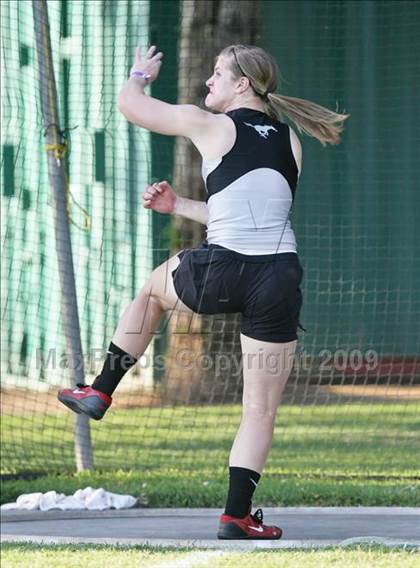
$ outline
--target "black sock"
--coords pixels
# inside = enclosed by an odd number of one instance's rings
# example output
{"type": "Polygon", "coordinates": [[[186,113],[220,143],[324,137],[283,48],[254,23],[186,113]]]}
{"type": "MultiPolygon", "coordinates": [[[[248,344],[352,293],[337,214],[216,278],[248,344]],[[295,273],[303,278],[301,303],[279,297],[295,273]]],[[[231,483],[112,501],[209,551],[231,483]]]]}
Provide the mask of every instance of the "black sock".
{"type": "Polygon", "coordinates": [[[230,474],[228,495],[225,510],[225,514],[238,518],[243,518],[248,514],[251,504],[252,497],[258,482],[260,478],[260,474],[252,470],[239,467],[230,467],[229,472],[230,474]]]}
{"type": "Polygon", "coordinates": [[[124,375],[138,360],[133,357],[111,342],[107,352],[108,353],[101,373],[95,380],[91,387],[110,396],[111,397],[124,375]]]}

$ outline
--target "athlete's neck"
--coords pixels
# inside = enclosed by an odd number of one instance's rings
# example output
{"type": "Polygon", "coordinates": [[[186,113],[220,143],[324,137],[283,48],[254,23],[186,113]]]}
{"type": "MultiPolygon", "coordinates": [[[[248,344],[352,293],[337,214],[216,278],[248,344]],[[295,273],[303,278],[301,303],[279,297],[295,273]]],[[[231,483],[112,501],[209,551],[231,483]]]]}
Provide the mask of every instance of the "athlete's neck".
{"type": "Polygon", "coordinates": [[[224,113],[243,108],[264,112],[264,109],[261,104],[248,102],[249,103],[238,103],[230,105],[223,111],[224,113]]]}

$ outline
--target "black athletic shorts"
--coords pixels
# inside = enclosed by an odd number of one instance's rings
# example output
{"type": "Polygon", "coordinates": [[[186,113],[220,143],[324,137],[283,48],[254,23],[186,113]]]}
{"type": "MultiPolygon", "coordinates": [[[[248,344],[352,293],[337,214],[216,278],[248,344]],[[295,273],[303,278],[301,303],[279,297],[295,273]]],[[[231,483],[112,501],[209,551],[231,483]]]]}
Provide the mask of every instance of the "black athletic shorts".
{"type": "Polygon", "coordinates": [[[172,273],[176,293],[183,303],[197,314],[241,313],[241,333],[252,338],[269,342],[288,342],[297,339],[297,330],[299,323],[299,315],[302,303],[302,294],[299,287],[303,273],[297,253],[284,253],[252,256],[241,254],[221,246],[203,243],[199,248],[182,250],[178,255],[181,263],[172,273]]]}

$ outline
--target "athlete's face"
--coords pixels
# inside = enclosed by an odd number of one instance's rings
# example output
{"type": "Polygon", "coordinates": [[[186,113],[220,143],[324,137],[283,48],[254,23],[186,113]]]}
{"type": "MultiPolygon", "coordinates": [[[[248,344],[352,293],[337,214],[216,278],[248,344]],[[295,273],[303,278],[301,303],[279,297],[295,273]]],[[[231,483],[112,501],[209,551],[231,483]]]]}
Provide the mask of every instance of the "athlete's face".
{"type": "Polygon", "coordinates": [[[219,56],[214,67],[213,75],[206,81],[206,85],[209,89],[209,92],[206,97],[205,102],[205,106],[210,109],[215,111],[224,112],[226,108],[230,105],[237,94],[238,82],[234,77],[229,68],[229,60],[225,57],[219,56]]]}

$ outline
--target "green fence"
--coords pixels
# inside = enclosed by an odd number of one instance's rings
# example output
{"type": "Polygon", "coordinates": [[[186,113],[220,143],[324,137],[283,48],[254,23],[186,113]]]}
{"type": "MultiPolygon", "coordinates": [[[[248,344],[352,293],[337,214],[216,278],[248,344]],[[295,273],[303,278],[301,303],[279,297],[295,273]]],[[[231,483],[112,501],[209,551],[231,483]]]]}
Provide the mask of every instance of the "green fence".
{"type": "MultiPolygon", "coordinates": [[[[141,286],[153,266],[152,218],[141,206],[141,193],[152,174],[152,146],[150,132],[133,128],[116,109],[116,97],[128,73],[135,47],[148,44],[149,2],[48,2],[52,48],[59,96],[60,120],[71,145],[68,160],[69,194],[72,224],[72,239],[83,348],[86,353],[107,345],[121,312],[141,286]],[[91,230],[83,230],[88,217],[91,221],[91,230]]],[[[37,352],[60,359],[65,352],[61,327],[59,287],[54,239],[53,219],[40,108],[37,66],[31,2],[4,2],[2,10],[3,167],[2,186],[2,240],[4,251],[2,286],[3,290],[3,334],[2,363],[7,374],[15,377],[14,381],[46,381],[50,383],[63,383],[62,373],[38,364],[37,352]]]]}
{"type": "Polygon", "coordinates": [[[302,319],[308,332],[305,336],[305,348],[315,353],[322,349],[374,349],[383,357],[414,357],[419,354],[420,338],[419,314],[420,290],[420,243],[415,218],[420,208],[418,144],[420,129],[420,115],[417,111],[420,73],[417,63],[420,52],[420,40],[416,30],[419,21],[420,7],[418,2],[302,1],[262,2],[263,22],[262,41],[275,55],[284,78],[283,92],[335,108],[336,102],[352,116],[347,122],[342,145],[324,150],[316,141],[304,139],[303,171],[295,205],[294,225],[305,270],[305,301],[302,319]]]}

